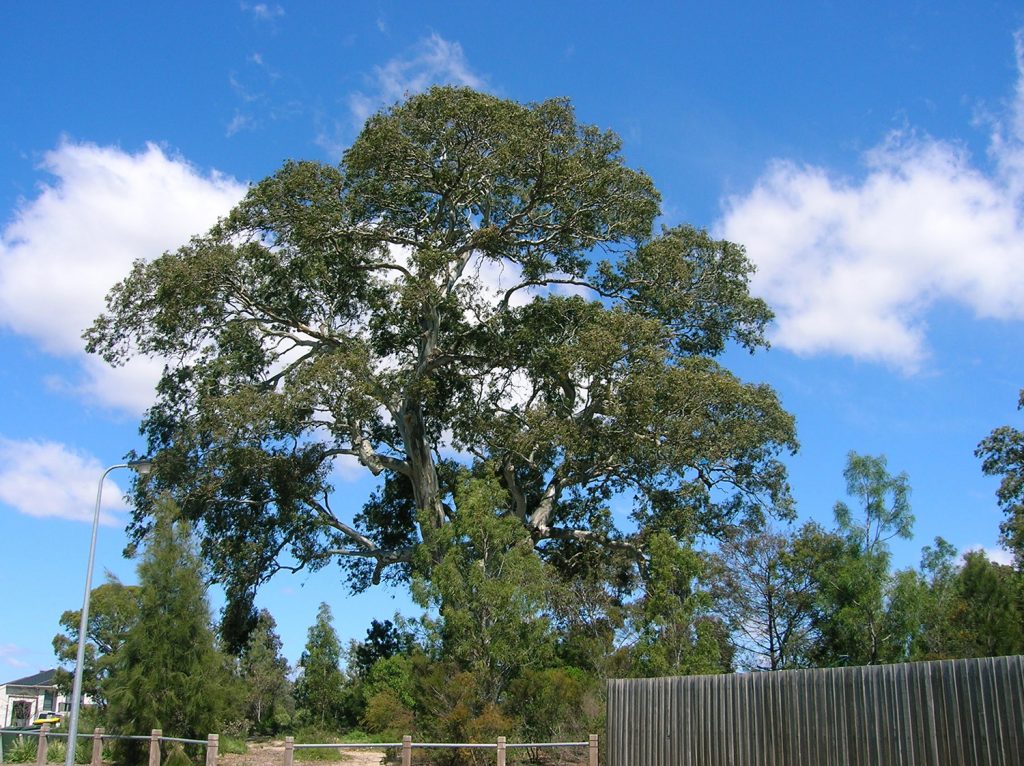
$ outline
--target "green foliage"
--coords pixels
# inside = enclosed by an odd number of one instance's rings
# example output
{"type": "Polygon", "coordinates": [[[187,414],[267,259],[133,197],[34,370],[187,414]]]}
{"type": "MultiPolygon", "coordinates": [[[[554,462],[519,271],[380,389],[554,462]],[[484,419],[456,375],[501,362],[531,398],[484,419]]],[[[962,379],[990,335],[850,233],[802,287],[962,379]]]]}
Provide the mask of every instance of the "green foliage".
{"type": "MultiPolygon", "coordinates": [[[[997,490],[997,499],[1006,516],[1000,527],[1004,544],[1013,554],[1018,572],[1024,571],[1024,432],[1010,426],[1002,426],[997,428],[978,445],[974,455],[983,459],[982,470],[987,475],[1000,477],[1000,484],[997,490]]],[[[1024,391],[1022,389],[1018,403],[1018,409],[1024,408],[1024,391]]]]}
{"type": "Polygon", "coordinates": [[[862,518],[855,519],[852,510],[843,502],[837,502],[833,511],[841,533],[852,543],[867,552],[875,552],[888,540],[898,536],[905,539],[911,538],[914,520],[909,501],[910,489],[908,475],[904,472],[894,476],[887,471],[887,462],[885,456],[864,456],[851,451],[848,455],[844,474],[847,484],[847,493],[860,500],[862,507],[862,518]]]}
{"type": "Polygon", "coordinates": [[[379,660],[388,659],[398,654],[408,653],[414,644],[415,637],[411,632],[403,628],[401,617],[396,615],[399,625],[394,624],[391,620],[379,621],[375,619],[371,621],[366,640],[353,646],[349,652],[350,667],[358,676],[365,677],[379,660]]]}
{"type": "Polygon", "coordinates": [[[275,733],[280,713],[288,715],[292,712],[291,685],[288,679],[289,666],[287,661],[281,654],[281,640],[275,631],[276,623],[268,611],[262,610],[239,658],[240,679],[244,687],[248,719],[252,721],[255,732],[264,734],[275,733]]]}
{"type": "Polygon", "coordinates": [[[186,753],[184,748],[179,744],[175,744],[170,748],[166,758],[161,762],[166,766],[195,766],[194,762],[186,753]]]}
{"type": "MultiPolygon", "coordinates": [[[[584,546],[613,557],[630,550],[634,567],[643,561],[650,532],[719,535],[736,523],[758,524],[766,512],[789,516],[792,504],[780,456],[795,448],[794,423],[769,386],[744,383],[715,361],[730,346],[759,350],[772,312],[747,290],[753,267],[741,247],[685,225],[652,233],[660,198],[648,176],[625,165],[618,136],[579,121],[565,98],[524,105],[464,88],[441,87],[419,94],[370,118],[338,167],[292,161],[253,188],[230,215],[206,234],[149,262],[140,260],[108,296],[107,310],[87,333],[88,348],[116,365],[136,353],[171,359],[142,427],[157,465],[147,488],[139,488],[132,532],[143,535],[159,492],[170,491],[202,532],[202,551],[230,598],[225,638],[245,633],[252,618],[251,592],[287,560],[312,569],[344,556],[352,586],[362,589],[385,578],[407,582],[416,563],[459,535],[443,528],[460,522],[460,471],[438,456],[451,444],[468,456],[475,476],[496,475],[501,484],[488,511],[552,565],[571,567],[584,546]],[[332,460],[352,455],[383,484],[352,519],[330,506],[332,460]],[[633,506],[632,521],[620,529],[607,509],[613,497],[633,506]]],[[[574,634],[587,641],[616,629],[590,624],[574,634]]],[[[604,586],[593,583],[585,598],[595,601],[604,586]]]]}
{"type": "Polygon", "coordinates": [[[379,734],[384,741],[396,741],[413,730],[414,718],[412,709],[400,696],[390,689],[384,689],[374,693],[368,697],[363,715],[362,722],[368,732],[379,734]]]}
{"type": "Polygon", "coordinates": [[[309,628],[307,642],[299,663],[301,674],[295,682],[294,693],[298,715],[309,725],[324,730],[330,730],[339,726],[343,691],[343,677],[340,669],[341,651],[340,643],[332,624],[331,610],[326,603],[321,602],[315,623],[309,628]]]}
{"type": "Polygon", "coordinates": [[[899,659],[905,655],[909,638],[907,634],[906,583],[901,590],[892,590],[898,584],[890,572],[890,556],[887,541],[897,536],[908,539],[912,534],[913,516],[909,502],[910,488],[907,474],[892,475],[888,471],[885,456],[863,456],[850,451],[844,471],[848,494],[858,499],[861,505],[859,516],[843,501],[835,504],[836,531],[831,533],[809,527],[799,547],[812,563],[816,588],[816,601],[813,619],[816,641],[810,652],[812,663],[822,666],[875,664],[899,659]]]}
{"type": "MultiPolygon", "coordinates": [[[[13,743],[5,746],[4,757],[7,762],[18,764],[29,763],[34,763],[36,758],[38,746],[38,742],[35,736],[18,737],[13,743]]],[[[48,751],[50,744],[48,743],[48,751]]]]}
{"type": "MultiPolygon", "coordinates": [[[[174,504],[166,501],[161,503],[139,567],[138,617],[117,653],[108,684],[108,727],[113,733],[137,735],[158,727],[168,736],[204,739],[208,733],[218,731],[230,687],[225,660],[215,647],[199,558],[193,546],[188,523],[176,518],[174,504]]],[[[118,742],[123,759],[130,763],[143,760],[142,748],[136,743],[118,742]]]]}
{"type": "Polygon", "coordinates": [[[474,675],[486,699],[497,704],[509,682],[528,667],[540,667],[554,656],[554,635],[546,613],[551,578],[544,563],[533,553],[533,542],[516,518],[494,514],[495,507],[504,497],[497,480],[463,477],[456,491],[457,515],[437,533],[426,552],[433,560],[428,577],[419,581],[414,592],[421,606],[437,608],[441,620],[437,628],[443,656],[474,675]]]}
{"type": "MultiPolygon", "coordinates": [[[[108,572],[105,583],[91,590],[82,680],[82,689],[101,710],[106,706],[105,684],[115,660],[115,656],[138,617],[138,587],[126,586],[108,572]]],[[[70,665],[72,669],[59,668],[55,676],[55,683],[64,693],[69,694],[72,686],[74,664],[76,660],[81,610],[68,610],[61,615],[60,622],[63,631],[53,638],[54,652],[59,662],[70,665]]]]}
{"type": "Polygon", "coordinates": [[[1012,569],[988,560],[982,551],[974,551],[966,554],[964,564],[958,575],[955,586],[956,597],[954,618],[950,621],[954,627],[954,636],[957,641],[958,657],[985,657],[1024,653],[1024,612],[1021,608],[1019,589],[1012,569]]]}
{"type": "MultiPolygon", "coordinates": [[[[513,716],[505,714],[497,704],[487,698],[486,679],[480,679],[471,671],[461,670],[453,663],[445,661],[432,662],[419,656],[414,676],[416,685],[414,693],[418,701],[417,728],[421,737],[429,741],[452,742],[494,742],[499,735],[511,736],[517,732],[517,721],[513,716]]],[[[439,752],[434,762],[452,765],[474,763],[472,754],[460,751],[439,752]]]]}
{"type": "Polygon", "coordinates": [[[246,739],[242,737],[226,735],[222,733],[219,737],[219,752],[223,754],[231,754],[244,755],[248,753],[248,747],[246,739]]]}
{"type": "Polygon", "coordinates": [[[506,712],[518,718],[517,732],[524,740],[538,742],[564,740],[595,729],[594,724],[603,713],[602,691],[599,680],[576,668],[560,667],[538,670],[528,669],[511,684],[504,708],[506,712]]]}
{"type": "Polygon", "coordinates": [[[695,551],[662,531],[652,536],[648,544],[649,564],[644,583],[645,593],[635,606],[631,622],[635,627],[637,638],[631,652],[632,673],[642,676],[682,675],[723,672],[732,669],[723,666],[722,649],[712,623],[700,618],[710,605],[709,595],[698,587],[698,578],[704,573],[702,561],[695,551]]]}

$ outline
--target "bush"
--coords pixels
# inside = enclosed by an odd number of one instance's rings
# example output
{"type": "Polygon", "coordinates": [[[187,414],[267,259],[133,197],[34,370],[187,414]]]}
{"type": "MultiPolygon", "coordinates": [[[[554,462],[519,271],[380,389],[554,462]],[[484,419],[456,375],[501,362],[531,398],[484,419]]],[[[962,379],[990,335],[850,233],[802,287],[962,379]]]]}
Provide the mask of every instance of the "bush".
{"type": "Polygon", "coordinates": [[[385,741],[396,741],[406,734],[410,734],[413,727],[413,713],[392,689],[385,689],[375,694],[368,699],[362,721],[368,732],[380,735],[385,741]]]}
{"type": "Polygon", "coordinates": [[[6,748],[4,753],[5,761],[16,764],[29,763],[34,763],[37,750],[37,738],[34,736],[20,736],[13,744],[6,748]]]}
{"type": "Polygon", "coordinates": [[[164,766],[195,766],[193,762],[180,744],[176,744],[170,751],[166,758],[163,761],[164,766]]]}

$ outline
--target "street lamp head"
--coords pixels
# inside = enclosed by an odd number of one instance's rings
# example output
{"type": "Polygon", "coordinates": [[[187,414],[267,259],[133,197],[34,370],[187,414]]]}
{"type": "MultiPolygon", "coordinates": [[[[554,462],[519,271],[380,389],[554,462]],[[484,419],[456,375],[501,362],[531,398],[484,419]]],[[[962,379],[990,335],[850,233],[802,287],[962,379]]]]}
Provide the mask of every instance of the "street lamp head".
{"type": "Polygon", "coordinates": [[[150,473],[153,467],[152,461],[145,459],[134,461],[127,462],[128,467],[136,471],[140,475],[146,475],[150,473]]]}

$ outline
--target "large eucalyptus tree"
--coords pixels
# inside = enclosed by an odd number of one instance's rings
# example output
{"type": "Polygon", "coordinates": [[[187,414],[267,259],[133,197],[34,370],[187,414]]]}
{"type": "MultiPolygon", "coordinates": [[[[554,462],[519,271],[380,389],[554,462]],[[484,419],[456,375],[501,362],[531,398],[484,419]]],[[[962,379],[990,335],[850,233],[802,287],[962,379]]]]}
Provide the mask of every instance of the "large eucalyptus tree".
{"type": "Polygon", "coordinates": [[[728,347],[759,348],[772,313],[747,290],[752,267],[741,247],[686,225],[651,234],[660,199],[648,175],[625,165],[617,135],[577,122],[568,100],[523,105],[466,89],[443,87],[411,98],[370,118],[338,166],[293,161],[259,184],[213,230],[152,261],[140,260],[108,297],[107,310],[86,334],[89,349],[115,365],[138,353],[168,359],[156,402],[141,424],[157,467],[132,523],[137,534],[147,526],[154,490],[169,490],[203,535],[204,551],[236,597],[282,567],[317,567],[340,557],[349,562],[354,587],[408,574],[420,547],[457,514],[452,491],[460,471],[496,474],[506,495],[496,512],[519,519],[539,553],[568,562],[567,551],[602,545],[641,560],[651,530],[690,537],[791,506],[780,452],[795,448],[793,421],[769,386],[744,383],[713,360],[728,347]],[[361,507],[332,485],[332,465],[345,455],[382,479],[361,507]],[[608,504],[618,496],[633,510],[625,526],[608,504]]]}

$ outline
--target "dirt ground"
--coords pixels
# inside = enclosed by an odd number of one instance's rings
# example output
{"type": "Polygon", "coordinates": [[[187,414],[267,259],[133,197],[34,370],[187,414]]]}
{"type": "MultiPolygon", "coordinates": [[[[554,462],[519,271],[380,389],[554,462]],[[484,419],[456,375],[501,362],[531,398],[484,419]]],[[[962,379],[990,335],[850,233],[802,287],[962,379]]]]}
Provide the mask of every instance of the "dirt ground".
{"type": "MultiPolygon", "coordinates": [[[[244,755],[232,754],[221,754],[218,758],[218,766],[284,766],[284,741],[272,741],[263,743],[250,743],[249,752],[244,755]]],[[[315,761],[316,766],[382,766],[384,755],[384,751],[357,749],[343,749],[343,761],[315,761]]],[[[297,765],[301,763],[302,751],[296,751],[294,761],[297,765]]]]}

